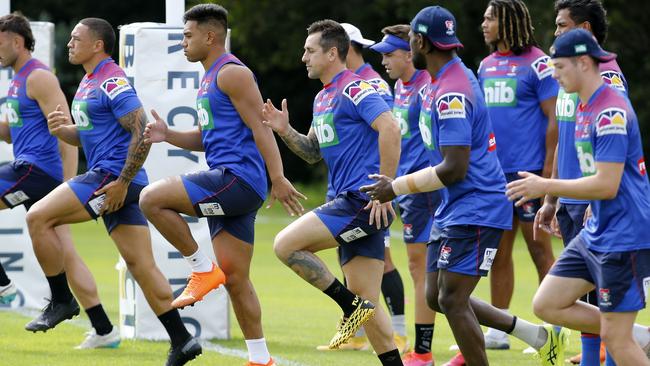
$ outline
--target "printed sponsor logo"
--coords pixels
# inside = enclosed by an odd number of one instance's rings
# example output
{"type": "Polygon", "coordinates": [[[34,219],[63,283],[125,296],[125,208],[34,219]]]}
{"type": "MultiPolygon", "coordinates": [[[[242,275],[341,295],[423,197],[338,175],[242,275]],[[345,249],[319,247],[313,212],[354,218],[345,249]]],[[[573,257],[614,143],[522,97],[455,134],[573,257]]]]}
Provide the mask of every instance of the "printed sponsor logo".
{"type": "Polygon", "coordinates": [[[557,99],[556,106],[556,114],[558,121],[574,122],[575,118],[577,102],[578,97],[576,93],[567,93],[561,89],[557,99]]]}
{"type": "Polygon", "coordinates": [[[581,173],[582,171],[583,176],[588,176],[592,175],[596,173],[596,169],[595,160],[593,154],[593,149],[592,144],[588,141],[576,141],[575,144],[579,162],[581,173]]]}
{"type": "Polygon", "coordinates": [[[375,79],[368,80],[368,83],[374,87],[377,92],[381,95],[387,95],[392,96],[392,91],[390,87],[383,79],[379,78],[375,78],[375,79]]]}
{"type": "Polygon", "coordinates": [[[497,252],[497,248],[487,248],[484,253],[484,257],[479,269],[488,271],[490,270],[495,258],[497,252]]]}
{"type": "Polygon", "coordinates": [[[426,109],[422,109],[420,115],[418,126],[420,131],[421,137],[426,148],[430,150],[435,150],[435,146],[433,143],[433,136],[432,129],[431,116],[426,109]]]}
{"type": "Polygon", "coordinates": [[[451,20],[447,20],[445,21],[446,33],[449,37],[450,36],[454,35],[454,22],[451,20]]]}
{"type": "Polygon", "coordinates": [[[516,93],[517,87],[517,80],[513,78],[493,78],[491,79],[486,79],[483,86],[486,103],[490,107],[513,107],[517,105],[516,93]]]}
{"type": "Polygon", "coordinates": [[[202,98],[197,98],[197,114],[199,125],[202,130],[210,130],[214,128],[214,123],[210,105],[208,97],[202,98]]]}
{"type": "Polygon", "coordinates": [[[600,298],[599,304],[601,305],[610,306],[612,305],[611,298],[610,290],[605,288],[601,288],[600,290],[599,288],[599,300],[600,298]]]}
{"type": "Polygon", "coordinates": [[[72,104],[71,113],[78,130],[82,131],[93,130],[93,124],[91,119],[88,113],[87,102],[83,100],[82,101],[74,100],[72,104]]]}
{"type": "Polygon", "coordinates": [[[114,77],[105,80],[101,85],[102,91],[112,100],[117,96],[123,92],[132,89],[127,79],[122,77],[114,77]]]}
{"type": "Polygon", "coordinates": [[[601,73],[601,76],[605,82],[607,84],[614,87],[620,91],[625,92],[626,92],[625,85],[623,81],[623,78],[620,73],[619,73],[615,71],[605,71],[601,73]]]}
{"type": "Polygon", "coordinates": [[[363,230],[359,227],[346,231],[339,236],[347,243],[351,242],[360,238],[367,236],[368,234],[363,230]]]}
{"type": "Polygon", "coordinates": [[[437,100],[436,105],[438,116],[440,120],[445,119],[466,118],[465,103],[465,95],[460,93],[448,93],[443,95],[437,100]]]}
{"type": "Polygon", "coordinates": [[[5,200],[11,204],[12,206],[16,206],[27,201],[31,198],[21,190],[15,192],[7,194],[4,196],[5,200]]]}
{"type": "Polygon", "coordinates": [[[3,115],[4,115],[10,127],[14,127],[14,128],[23,126],[23,121],[21,117],[19,99],[6,99],[4,111],[3,115]]]}
{"type": "Polygon", "coordinates": [[[347,97],[356,105],[357,105],[364,99],[369,95],[376,93],[375,88],[367,82],[362,80],[357,80],[348,84],[344,89],[343,94],[347,97]]]}
{"type": "Polygon", "coordinates": [[[492,131],[489,135],[488,146],[488,151],[491,152],[495,151],[496,149],[496,138],[494,133],[492,131]]]}
{"type": "Polygon", "coordinates": [[[596,118],[596,130],[597,136],[601,136],[613,134],[627,135],[626,126],[627,122],[626,113],[623,109],[617,108],[609,108],[602,111],[596,118]]]}
{"type": "Polygon", "coordinates": [[[224,211],[222,207],[219,203],[213,202],[215,203],[199,203],[199,208],[204,216],[221,216],[225,215],[224,211]]]}
{"type": "Polygon", "coordinates": [[[312,124],[312,126],[314,129],[321,148],[326,147],[337,145],[339,141],[336,129],[333,118],[333,113],[323,113],[325,114],[315,115],[312,124]]]}
{"type": "Polygon", "coordinates": [[[553,71],[553,66],[550,57],[546,56],[542,56],[534,61],[531,66],[540,80],[545,78],[551,75],[553,71]]]}
{"type": "Polygon", "coordinates": [[[578,54],[586,53],[587,52],[587,48],[586,44],[576,44],[574,47],[575,53],[578,54]]]}
{"type": "Polygon", "coordinates": [[[637,162],[639,170],[641,174],[641,175],[645,176],[647,172],[646,171],[646,167],[644,159],[644,157],[641,157],[637,162]]]}
{"type": "Polygon", "coordinates": [[[402,138],[407,139],[411,137],[411,134],[408,121],[408,109],[401,107],[394,106],[393,110],[393,114],[399,125],[402,138]]]}
{"type": "Polygon", "coordinates": [[[417,27],[418,32],[427,33],[428,29],[428,26],[424,24],[418,24],[417,27]]]}
{"type": "Polygon", "coordinates": [[[440,253],[439,260],[438,258],[438,263],[442,264],[446,264],[445,265],[449,263],[449,259],[451,255],[452,251],[452,248],[448,246],[443,245],[441,248],[440,253]]]}
{"type": "Polygon", "coordinates": [[[106,194],[102,194],[102,195],[96,197],[89,201],[88,204],[95,214],[95,215],[99,215],[99,211],[100,212],[106,198],[106,194]]]}

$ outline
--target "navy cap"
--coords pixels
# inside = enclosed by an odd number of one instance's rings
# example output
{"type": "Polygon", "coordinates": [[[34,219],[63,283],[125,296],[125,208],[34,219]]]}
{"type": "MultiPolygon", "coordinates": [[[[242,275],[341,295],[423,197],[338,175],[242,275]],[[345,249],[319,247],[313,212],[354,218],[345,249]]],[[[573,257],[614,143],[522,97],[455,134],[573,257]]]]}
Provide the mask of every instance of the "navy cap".
{"type": "Polygon", "coordinates": [[[406,51],[410,51],[410,47],[409,42],[401,38],[394,35],[388,34],[383,37],[382,41],[371,46],[369,48],[379,53],[388,53],[393,52],[398,49],[406,51]]]}
{"type": "Polygon", "coordinates": [[[551,58],[570,57],[574,57],[584,55],[588,55],[602,62],[611,61],[617,57],[617,54],[605,51],[601,48],[592,34],[587,30],[580,28],[576,28],[562,34],[556,38],[550,50],[550,54],[551,58]]]}
{"type": "Polygon", "coordinates": [[[412,32],[422,34],[427,36],[434,46],[440,49],[447,50],[457,48],[462,48],[463,46],[456,36],[456,21],[453,15],[445,8],[438,6],[430,6],[423,9],[415,16],[411,22],[411,26],[412,32]]]}

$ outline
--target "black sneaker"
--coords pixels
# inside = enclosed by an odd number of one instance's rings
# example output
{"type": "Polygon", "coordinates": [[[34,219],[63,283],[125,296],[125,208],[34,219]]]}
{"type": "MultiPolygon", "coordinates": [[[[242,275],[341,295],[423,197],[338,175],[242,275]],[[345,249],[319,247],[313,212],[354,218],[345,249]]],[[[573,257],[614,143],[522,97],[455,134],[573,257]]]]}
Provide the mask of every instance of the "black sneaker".
{"type": "Polygon", "coordinates": [[[202,353],[202,348],[197,338],[191,337],[184,343],[176,347],[171,347],[169,352],[167,361],[165,366],[181,366],[194,359],[202,353]]]}
{"type": "Polygon", "coordinates": [[[80,311],[79,305],[73,296],[69,302],[62,303],[50,301],[41,314],[35,319],[28,323],[25,327],[26,330],[34,332],[41,331],[45,332],[49,329],[53,328],[61,322],[68,319],[71,319],[75,316],[79,315],[80,311]]]}

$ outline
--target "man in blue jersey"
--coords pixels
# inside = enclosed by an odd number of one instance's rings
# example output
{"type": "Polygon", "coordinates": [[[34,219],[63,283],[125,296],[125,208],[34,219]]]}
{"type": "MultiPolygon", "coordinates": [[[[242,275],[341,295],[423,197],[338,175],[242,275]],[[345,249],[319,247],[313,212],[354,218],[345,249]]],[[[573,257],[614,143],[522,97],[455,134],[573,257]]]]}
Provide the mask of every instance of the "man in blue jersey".
{"type": "MultiPolygon", "coordinates": [[[[152,252],[150,234],[146,219],[137,205],[140,192],[148,182],[146,174],[142,167],[151,145],[145,143],[143,134],[147,119],[141,103],[122,70],[110,57],[115,43],[115,34],[111,25],[102,18],[84,18],[73,28],[68,46],[70,63],[83,66],[86,73],[79,86],[71,107],[74,124],[60,106],[48,115],[48,123],[51,133],[67,143],[82,146],[87,158],[88,171],[59,186],[32,207],[27,215],[27,221],[37,257],[46,276],[61,278],[50,283],[53,299],[69,293],[65,278],[61,240],[54,234],[54,227],[64,224],[88,221],[101,216],[108,232],[126,263],[129,271],[142,289],[146,299],[169,335],[172,342],[166,365],[182,365],[199,355],[202,350],[198,342],[186,329],[177,310],[171,307],[172,293],[170,285],[155,264],[152,252]]],[[[48,323],[50,315],[46,312],[32,323],[48,323]]]]}
{"type": "Polygon", "coordinates": [[[328,181],[334,193],[334,199],[299,218],[280,232],[275,239],[274,249],[279,259],[305,280],[337,302],[343,312],[336,334],[330,342],[330,348],[335,349],[348,340],[363,325],[382,365],[402,365],[399,352],[394,344],[392,329],[383,308],[374,305],[378,300],[384,265],[384,234],[394,215],[390,202],[379,204],[357,190],[359,186],[370,182],[367,175],[376,170],[393,177],[399,161],[399,128],[386,104],[370,84],[346,68],[345,61],[349,46],[349,38],[341,25],[331,20],[321,20],[309,26],[302,59],[306,66],[309,78],[320,80],[324,86],[314,101],[311,128],[305,137],[290,126],[286,100],[282,101],[281,111],[268,100],[264,108],[265,124],[271,127],[283,140],[292,151],[309,163],[315,163],[323,159],[329,168],[328,181]],[[339,247],[339,258],[347,283],[347,288],[338,281],[315,253],[322,250],[339,247]]]}
{"type": "MultiPolygon", "coordinates": [[[[555,163],[552,178],[567,179],[574,179],[582,176],[574,143],[575,125],[575,117],[578,105],[578,95],[574,93],[568,93],[560,88],[558,95],[556,107],[556,116],[559,132],[555,163]]],[[[556,235],[561,234],[565,246],[569,244],[584,226],[584,218],[589,201],[560,197],[557,205],[558,198],[546,195],[542,206],[536,215],[535,224],[535,230],[543,230],[556,235]]],[[[559,0],[555,2],[556,20],[556,36],[575,28],[582,28],[590,31],[601,46],[607,36],[607,26],[606,12],[599,0],[559,0]]],[[[570,362],[586,366],[607,361],[609,366],[612,362],[611,357],[606,357],[605,347],[597,334],[581,333],[582,353],[570,358],[570,362]]],[[[615,59],[611,61],[599,63],[599,68],[604,81],[621,92],[627,93],[627,84],[615,59]]],[[[593,305],[598,305],[597,293],[592,291],[582,299],[593,305]]]]}
{"type": "MultiPolygon", "coordinates": [[[[77,170],[77,148],[62,142],[57,143],[57,139],[49,134],[45,115],[63,104],[63,113],[69,114],[64,95],[54,74],[37,59],[32,58],[35,42],[28,19],[18,13],[0,17],[0,62],[3,67],[11,67],[14,72],[6,102],[8,108],[5,121],[0,121],[0,139],[13,144],[15,161],[0,168],[0,210],[24,205],[28,209],[63,181],[74,176],[77,170]]],[[[65,225],[55,228],[55,234],[60,239],[64,256],[64,267],[71,274],[67,280],[88,315],[93,328],[79,348],[117,347],[120,342],[119,329],[112,325],[99,299],[95,282],[91,273],[77,253],[72,242],[69,227],[65,225]]],[[[79,313],[79,305],[68,291],[63,297],[53,296],[45,311],[58,314],[48,323],[40,323],[32,329],[45,331],[67,318],[79,313]]],[[[11,284],[0,264],[0,303],[9,303],[16,296],[16,286],[11,284]]],[[[46,277],[50,284],[66,280],[65,275],[46,277]]]]}
{"type": "MultiPolygon", "coordinates": [[[[399,124],[402,138],[400,162],[397,175],[406,175],[436,163],[430,161],[430,156],[423,142],[419,125],[422,97],[431,80],[429,73],[425,70],[417,70],[413,64],[409,41],[410,26],[405,24],[387,26],[381,30],[384,36],[381,42],[371,46],[372,50],[381,53],[383,66],[391,79],[395,79],[393,113],[399,124]]],[[[405,366],[430,366],[434,363],[431,351],[431,344],[434,330],[435,312],[426,304],[425,291],[426,265],[426,249],[433,223],[434,215],[440,201],[440,192],[427,192],[417,194],[401,196],[396,199],[403,225],[403,239],[406,245],[410,271],[415,290],[415,340],[413,350],[403,357],[405,366]]]]}
{"type": "Polygon", "coordinates": [[[182,294],[171,304],[175,307],[184,307],[202,299],[205,294],[224,283],[229,295],[249,352],[248,366],[271,366],[275,364],[268,351],[261,323],[261,308],[249,275],[253,251],[255,217],[266,196],[267,190],[265,162],[272,182],[271,199],[278,199],[292,216],[302,214],[302,207],[298,199],[303,197],[284,176],[281,158],[272,131],[261,123],[263,102],[253,72],[233,55],[226,51],[225,44],[228,26],[226,9],[216,4],[202,4],[193,7],[185,13],[182,45],[189,62],[200,62],[206,71],[197,98],[199,128],[183,132],[170,130],[155,112],[156,122],[148,125],[145,134],[148,142],[167,142],[182,148],[195,151],[205,151],[210,170],[172,177],[155,182],[143,191],[140,204],[146,216],[169,242],[181,252],[192,268],[192,276],[182,294]],[[220,266],[213,263],[205,253],[201,252],[181,214],[208,218],[214,251],[220,266]]]}
{"type": "MultiPolygon", "coordinates": [[[[557,142],[557,127],[554,113],[558,87],[557,83],[551,76],[549,58],[537,45],[529,12],[524,2],[520,0],[493,0],[488,3],[481,26],[485,42],[490,48],[491,54],[482,60],[478,70],[478,78],[482,88],[499,148],[497,153],[507,181],[518,179],[517,170],[527,170],[546,177],[551,176],[554,148],[557,142]]],[[[513,229],[504,232],[490,277],[491,304],[499,308],[508,310],[514,292],[514,267],[511,253],[519,227],[537,271],[539,282],[546,275],[554,260],[550,237],[547,233],[533,234],[533,222],[537,211],[541,205],[541,200],[533,200],[520,207],[514,207],[513,229]]],[[[485,335],[487,349],[506,349],[510,347],[509,339],[505,333],[489,328],[485,335]]]]}
{"type": "Polygon", "coordinates": [[[642,229],[650,225],[650,192],[637,117],[628,99],[602,80],[598,63],[611,61],[617,55],[603,51],[589,31],[582,29],[574,29],[558,36],[550,50],[555,68],[553,75],[567,93],[578,93],[580,103],[576,115],[574,142],[582,177],[569,179],[546,179],[527,172],[519,172],[522,179],[507,184],[507,196],[519,206],[527,200],[549,195],[590,201],[592,213],[583,230],[571,241],[540,286],[533,301],[534,312],[543,320],[594,334],[600,334],[609,351],[618,365],[649,365],[650,335],[649,328],[634,324],[637,312],[645,307],[645,300],[650,284],[650,233],[642,229]],[[598,307],[577,300],[595,288],[598,293],[598,307]]]}
{"type": "MultiPolygon", "coordinates": [[[[394,338],[396,344],[401,353],[407,352],[410,346],[406,335],[404,285],[399,272],[392,261],[390,253],[390,233],[387,229],[385,239],[384,270],[381,287],[383,297],[387,305],[395,333],[394,338]]],[[[366,48],[375,45],[374,41],[364,38],[359,29],[354,25],[347,23],[340,23],[350,39],[350,46],[346,59],[346,67],[372,85],[389,107],[393,107],[393,95],[390,87],[386,81],[374,70],[370,64],[365,62],[362,51],[366,48]]],[[[370,346],[363,328],[360,328],[356,335],[338,349],[340,350],[367,350],[370,346]]],[[[330,185],[328,185],[327,201],[333,199],[335,195],[330,185]]],[[[317,346],[317,350],[330,350],[328,345],[317,346]]]]}
{"type": "Polygon", "coordinates": [[[558,365],[564,355],[555,352],[556,344],[566,342],[566,331],[557,332],[551,325],[537,326],[470,296],[481,277],[487,275],[496,254],[502,232],[510,227],[512,216],[512,206],[504,197],[505,179],[497,157],[494,136],[482,92],[476,79],[455,53],[462,45],[456,36],[456,20],[448,10],[438,6],[431,6],[421,10],[411,22],[410,45],[415,66],[420,69],[426,69],[432,77],[432,82],[426,90],[421,110],[420,127],[424,142],[431,152],[440,155],[438,164],[394,179],[381,175],[371,175],[378,182],[360,189],[381,202],[387,202],[400,195],[441,190],[442,200],[435,217],[435,224],[439,231],[439,238],[428,246],[427,302],[432,308],[445,314],[465,360],[457,359],[453,365],[488,365],[484,341],[479,323],[514,335],[539,351],[544,365],[558,365]]]}

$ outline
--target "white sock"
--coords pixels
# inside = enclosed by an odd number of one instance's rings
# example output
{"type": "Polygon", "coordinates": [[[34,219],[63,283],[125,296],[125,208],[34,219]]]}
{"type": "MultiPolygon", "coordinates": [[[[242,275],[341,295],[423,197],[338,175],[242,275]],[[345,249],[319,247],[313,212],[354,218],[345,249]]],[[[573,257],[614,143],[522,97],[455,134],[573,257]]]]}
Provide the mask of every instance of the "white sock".
{"type": "Polygon", "coordinates": [[[510,334],[523,341],[529,345],[537,350],[539,350],[546,342],[548,335],[546,331],[542,326],[533,324],[521,318],[517,318],[515,324],[513,331],[510,334]]]}
{"type": "Polygon", "coordinates": [[[212,269],[212,262],[209,257],[202,253],[199,248],[195,253],[189,256],[184,257],[189,264],[191,268],[192,272],[210,272],[212,269]]]}
{"type": "Polygon", "coordinates": [[[266,343],[265,338],[259,338],[261,339],[245,340],[249,355],[249,361],[255,363],[266,365],[270,360],[270,355],[266,343]]]}
{"type": "Polygon", "coordinates": [[[401,336],[406,336],[406,332],[405,315],[393,315],[391,316],[392,324],[393,328],[395,332],[396,333],[401,336]]]}
{"type": "Polygon", "coordinates": [[[355,337],[362,337],[366,336],[365,329],[362,325],[357,331],[354,336],[355,337]]]}
{"type": "Polygon", "coordinates": [[[640,346],[641,348],[645,349],[650,343],[650,329],[646,326],[641,325],[637,324],[634,324],[633,329],[633,336],[636,341],[640,346]]]}

